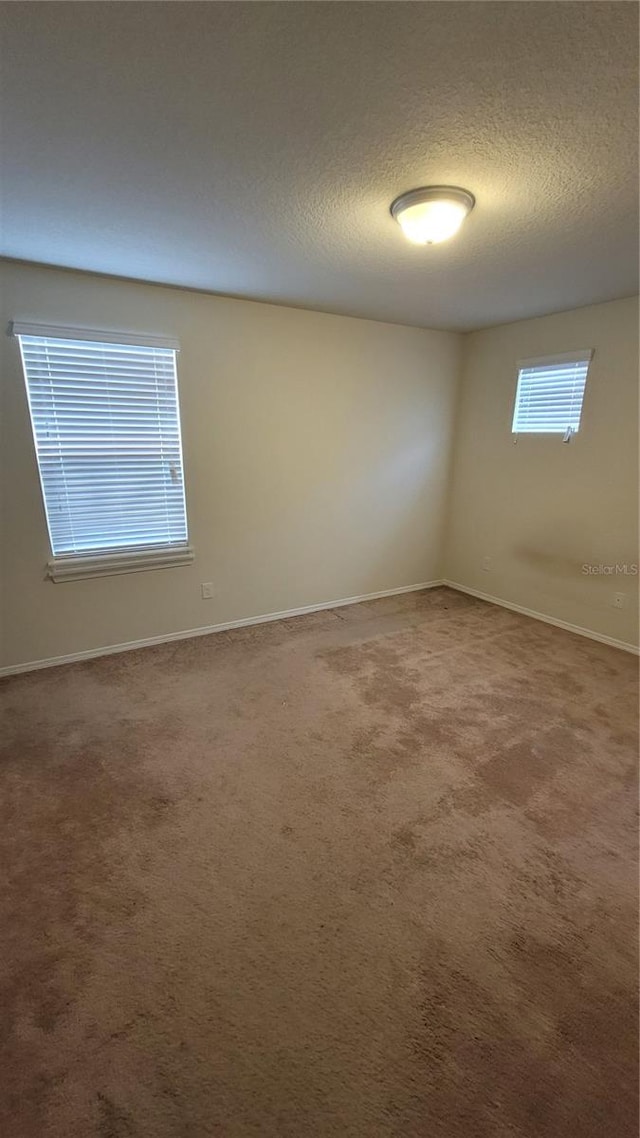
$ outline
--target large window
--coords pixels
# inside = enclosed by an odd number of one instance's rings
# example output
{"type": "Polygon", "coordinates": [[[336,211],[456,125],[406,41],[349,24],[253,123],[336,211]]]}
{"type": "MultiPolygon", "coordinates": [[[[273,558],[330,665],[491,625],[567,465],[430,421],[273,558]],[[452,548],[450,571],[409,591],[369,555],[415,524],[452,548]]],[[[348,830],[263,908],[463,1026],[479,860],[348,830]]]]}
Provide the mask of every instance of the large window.
{"type": "Polygon", "coordinates": [[[12,330],[19,339],[52,555],[48,570],[54,580],[180,564],[193,559],[188,543],[176,368],[177,342],[157,338],[54,328],[15,323],[12,330]]]}
{"type": "Polygon", "coordinates": [[[567,440],[579,430],[584,395],[589,365],[593,354],[591,350],[522,361],[519,365],[518,380],[512,427],[512,433],[562,434],[567,440]]]}

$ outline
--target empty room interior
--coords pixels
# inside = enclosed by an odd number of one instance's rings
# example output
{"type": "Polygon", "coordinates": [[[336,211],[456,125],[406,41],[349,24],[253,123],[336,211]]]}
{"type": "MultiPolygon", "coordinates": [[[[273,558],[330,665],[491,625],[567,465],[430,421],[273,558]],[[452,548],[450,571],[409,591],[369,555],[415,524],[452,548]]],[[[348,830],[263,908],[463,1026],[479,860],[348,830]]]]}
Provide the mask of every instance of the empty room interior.
{"type": "Polygon", "coordinates": [[[24,1138],[637,1138],[638,1116],[638,4],[625,2],[324,2],[17,2],[2,3],[1,519],[0,568],[0,1133],[24,1138]]]}

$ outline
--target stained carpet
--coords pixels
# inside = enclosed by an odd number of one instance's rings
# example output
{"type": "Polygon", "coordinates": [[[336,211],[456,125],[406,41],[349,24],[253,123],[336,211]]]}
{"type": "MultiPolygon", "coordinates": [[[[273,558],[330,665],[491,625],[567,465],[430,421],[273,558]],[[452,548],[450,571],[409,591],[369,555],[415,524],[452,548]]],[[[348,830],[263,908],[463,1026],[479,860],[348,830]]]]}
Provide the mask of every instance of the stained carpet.
{"type": "Polygon", "coordinates": [[[0,1131],[11,1138],[447,1138],[635,1138],[637,1131],[636,937],[637,933],[637,667],[632,656],[441,588],[16,677],[3,681],[2,831],[0,1131]]]}

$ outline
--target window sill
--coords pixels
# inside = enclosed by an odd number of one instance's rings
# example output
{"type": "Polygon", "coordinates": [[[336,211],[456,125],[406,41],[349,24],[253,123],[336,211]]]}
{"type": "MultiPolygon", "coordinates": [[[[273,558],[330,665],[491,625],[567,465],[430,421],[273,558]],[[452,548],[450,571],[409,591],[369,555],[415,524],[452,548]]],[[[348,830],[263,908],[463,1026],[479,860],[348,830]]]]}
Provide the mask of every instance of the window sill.
{"type": "Polygon", "coordinates": [[[47,577],[57,583],[103,576],[109,576],[124,573],[140,572],[189,564],[194,560],[194,551],[189,545],[178,548],[159,548],[151,550],[66,556],[54,558],[47,563],[47,577]]]}

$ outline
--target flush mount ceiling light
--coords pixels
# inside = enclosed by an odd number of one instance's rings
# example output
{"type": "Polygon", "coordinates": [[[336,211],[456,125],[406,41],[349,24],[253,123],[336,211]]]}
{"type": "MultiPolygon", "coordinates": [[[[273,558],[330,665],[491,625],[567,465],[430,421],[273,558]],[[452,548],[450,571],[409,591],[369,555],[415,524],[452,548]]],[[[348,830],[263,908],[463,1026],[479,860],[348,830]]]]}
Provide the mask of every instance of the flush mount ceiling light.
{"type": "Polygon", "coordinates": [[[448,186],[431,186],[407,191],[394,200],[390,208],[391,214],[399,224],[408,240],[415,244],[434,244],[444,241],[456,233],[475,204],[475,198],[470,192],[458,187],[448,186]]]}

